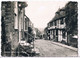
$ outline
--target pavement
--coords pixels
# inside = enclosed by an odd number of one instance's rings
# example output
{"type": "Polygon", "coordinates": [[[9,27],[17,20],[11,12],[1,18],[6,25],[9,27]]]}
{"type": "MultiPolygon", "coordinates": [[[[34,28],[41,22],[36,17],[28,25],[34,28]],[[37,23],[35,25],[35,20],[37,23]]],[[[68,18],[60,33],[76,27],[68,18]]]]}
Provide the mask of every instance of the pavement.
{"type": "Polygon", "coordinates": [[[39,39],[40,40],[35,40],[34,45],[35,43],[35,47],[40,54],[39,58],[40,57],[74,57],[78,56],[78,53],[77,48],[76,48],[69,46],[59,43],[47,40],[39,39]]]}
{"type": "Polygon", "coordinates": [[[71,46],[70,46],[60,43],[51,41],[51,43],[55,44],[56,45],[57,45],[68,48],[69,49],[73,50],[77,52],[78,50],[79,49],[71,46]]]}

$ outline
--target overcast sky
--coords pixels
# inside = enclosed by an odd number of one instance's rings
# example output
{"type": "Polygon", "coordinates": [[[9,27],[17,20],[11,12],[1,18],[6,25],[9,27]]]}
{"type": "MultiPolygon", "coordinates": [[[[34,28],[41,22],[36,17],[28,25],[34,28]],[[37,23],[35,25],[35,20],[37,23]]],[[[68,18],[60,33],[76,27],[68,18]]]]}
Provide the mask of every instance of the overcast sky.
{"type": "Polygon", "coordinates": [[[41,28],[44,29],[47,25],[47,24],[51,19],[52,21],[52,19],[54,16],[56,11],[60,8],[64,7],[65,5],[68,1],[27,1],[28,6],[25,8],[25,13],[30,19],[34,25],[34,27],[40,28],[41,30],[41,28]]]}

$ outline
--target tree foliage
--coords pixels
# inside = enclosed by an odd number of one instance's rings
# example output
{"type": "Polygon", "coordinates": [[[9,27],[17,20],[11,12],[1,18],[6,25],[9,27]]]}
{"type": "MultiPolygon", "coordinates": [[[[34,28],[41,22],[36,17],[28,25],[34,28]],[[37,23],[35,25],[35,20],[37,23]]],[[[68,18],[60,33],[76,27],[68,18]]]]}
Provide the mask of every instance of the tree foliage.
{"type": "Polygon", "coordinates": [[[69,32],[71,34],[77,34],[78,25],[77,27],[78,20],[77,15],[78,17],[77,8],[78,10],[77,4],[79,3],[75,2],[70,2],[66,4],[65,8],[65,12],[67,16],[66,19],[66,28],[67,32],[69,32]]]}

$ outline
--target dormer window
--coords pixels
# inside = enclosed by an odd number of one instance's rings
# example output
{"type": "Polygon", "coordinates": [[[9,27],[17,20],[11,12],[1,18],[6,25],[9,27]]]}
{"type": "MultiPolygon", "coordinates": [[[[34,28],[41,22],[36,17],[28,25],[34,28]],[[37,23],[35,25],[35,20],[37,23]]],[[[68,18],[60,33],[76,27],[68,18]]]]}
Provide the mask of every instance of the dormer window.
{"type": "Polygon", "coordinates": [[[54,23],[56,27],[56,20],[54,23]]]}
{"type": "Polygon", "coordinates": [[[65,18],[62,18],[60,22],[60,24],[64,24],[65,20],[65,18]]]}
{"type": "Polygon", "coordinates": [[[62,18],[60,24],[64,24],[63,20],[62,18]]]}

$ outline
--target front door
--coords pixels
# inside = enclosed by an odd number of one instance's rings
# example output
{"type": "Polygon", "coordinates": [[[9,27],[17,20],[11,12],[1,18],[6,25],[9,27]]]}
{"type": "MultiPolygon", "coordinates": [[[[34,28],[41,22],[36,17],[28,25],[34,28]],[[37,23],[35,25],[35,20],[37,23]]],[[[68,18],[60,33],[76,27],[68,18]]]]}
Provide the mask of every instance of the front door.
{"type": "Polygon", "coordinates": [[[56,30],[56,40],[58,43],[58,30],[56,30]]]}

